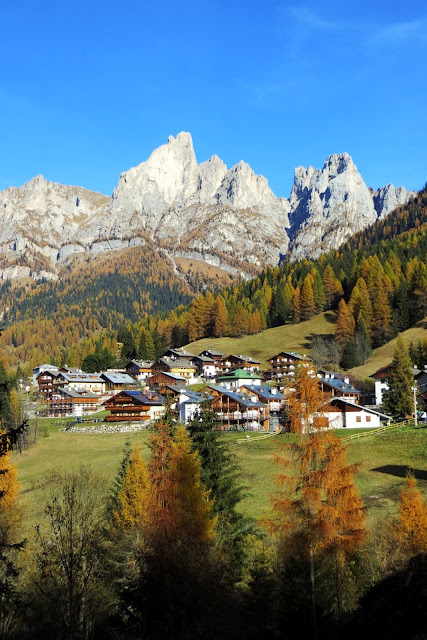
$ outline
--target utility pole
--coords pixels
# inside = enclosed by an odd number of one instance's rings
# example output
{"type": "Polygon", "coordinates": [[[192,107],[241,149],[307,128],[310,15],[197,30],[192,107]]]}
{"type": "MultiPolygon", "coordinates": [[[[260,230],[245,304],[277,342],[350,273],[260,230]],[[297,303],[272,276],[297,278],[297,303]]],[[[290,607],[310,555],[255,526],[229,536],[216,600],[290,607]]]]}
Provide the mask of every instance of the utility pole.
{"type": "Polygon", "coordinates": [[[414,426],[417,427],[417,402],[416,400],[417,386],[414,386],[410,388],[412,389],[414,396],[414,426]]]}

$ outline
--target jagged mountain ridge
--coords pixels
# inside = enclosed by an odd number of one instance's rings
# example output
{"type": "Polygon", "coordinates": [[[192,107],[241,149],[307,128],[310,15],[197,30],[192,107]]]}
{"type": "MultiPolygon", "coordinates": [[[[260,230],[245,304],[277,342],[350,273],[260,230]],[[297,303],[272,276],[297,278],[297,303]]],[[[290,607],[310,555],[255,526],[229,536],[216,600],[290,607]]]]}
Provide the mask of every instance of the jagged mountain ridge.
{"type": "Polygon", "coordinates": [[[0,275],[4,278],[25,276],[55,278],[61,265],[68,264],[72,256],[86,252],[94,254],[144,244],[148,238],[155,241],[171,257],[188,257],[202,260],[243,275],[263,266],[277,264],[282,256],[299,257],[315,257],[322,251],[338,246],[354,233],[387,214],[398,204],[403,204],[413,195],[403,187],[396,189],[391,185],[375,191],[367,187],[349,155],[345,153],[329,156],[322,170],[297,167],[290,199],[277,198],[270,189],[266,178],[255,174],[247,163],[240,162],[229,170],[217,155],[198,165],[190,133],[181,132],[153,152],[148,160],[122,174],[111,198],[85,189],[52,183],[38,175],[20,188],[11,187],[0,193],[0,275]]]}

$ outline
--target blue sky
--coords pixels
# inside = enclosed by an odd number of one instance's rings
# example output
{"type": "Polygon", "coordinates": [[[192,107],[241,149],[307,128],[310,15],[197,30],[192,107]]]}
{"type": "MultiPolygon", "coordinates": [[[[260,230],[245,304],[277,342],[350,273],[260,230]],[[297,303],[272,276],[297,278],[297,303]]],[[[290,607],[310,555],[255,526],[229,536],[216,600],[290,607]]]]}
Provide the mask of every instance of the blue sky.
{"type": "Polygon", "coordinates": [[[212,0],[102,1],[14,1],[1,4],[0,79],[1,146],[0,187],[19,186],[39,172],[49,180],[79,185],[111,195],[121,172],[147,159],[153,149],[181,130],[190,131],[199,163],[217,153],[229,167],[243,159],[267,178],[276,195],[289,197],[295,165],[321,167],[329,154],[348,151],[369,186],[378,187],[389,183],[414,189],[421,188],[427,180],[427,5],[425,1],[357,0],[312,2],[212,0]]]}

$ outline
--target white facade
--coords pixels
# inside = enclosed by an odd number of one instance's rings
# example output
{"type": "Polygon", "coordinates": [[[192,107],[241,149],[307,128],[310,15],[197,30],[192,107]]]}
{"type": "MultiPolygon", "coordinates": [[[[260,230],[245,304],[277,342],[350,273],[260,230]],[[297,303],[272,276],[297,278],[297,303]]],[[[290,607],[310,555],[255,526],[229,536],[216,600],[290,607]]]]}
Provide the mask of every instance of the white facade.
{"type": "Polygon", "coordinates": [[[377,428],[381,427],[381,420],[390,423],[391,417],[380,413],[369,408],[361,406],[347,399],[335,397],[326,405],[322,415],[328,419],[330,429],[331,428],[377,428]],[[335,406],[335,410],[331,409],[335,406]]]}
{"type": "Polygon", "coordinates": [[[389,389],[386,379],[375,379],[375,404],[379,406],[382,405],[383,401],[383,392],[389,389]]]}

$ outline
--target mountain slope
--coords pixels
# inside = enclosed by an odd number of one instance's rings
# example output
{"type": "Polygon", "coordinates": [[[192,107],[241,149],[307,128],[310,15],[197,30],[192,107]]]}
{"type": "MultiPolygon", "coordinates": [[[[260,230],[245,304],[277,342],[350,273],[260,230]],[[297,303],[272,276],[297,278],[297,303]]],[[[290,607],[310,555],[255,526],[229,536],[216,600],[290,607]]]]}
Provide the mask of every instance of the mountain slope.
{"type": "Polygon", "coordinates": [[[38,175],[20,188],[11,187],[0,193],[0,278],[57,278],[63,265],[69,265],[73,255],[84,254],[90,258],[104,251],[117,251],[144,244],[147,236],[172,259],[176,257],[202,260],[237,276],[249,277],[268,265],[275,266],[287,254],[289,258],[312,257],[339,245],[353,234],[387,213],[397,204],[404,204],[413,194],[405,189],[388,186],[375,191],[367,187],[349,155],[345,153],[329,156],[322,170],[297,167],[290,199],[277,198],[270,189],[266,178],[255,174],[247,163],[240,162],[230,169],[215,155],[201,164],[197,163],[190,134],[182,132],[154,151],[146,161],[122,173],[111,198],[82,188],[51,183],[38,175]]]}

